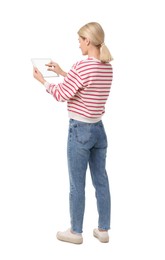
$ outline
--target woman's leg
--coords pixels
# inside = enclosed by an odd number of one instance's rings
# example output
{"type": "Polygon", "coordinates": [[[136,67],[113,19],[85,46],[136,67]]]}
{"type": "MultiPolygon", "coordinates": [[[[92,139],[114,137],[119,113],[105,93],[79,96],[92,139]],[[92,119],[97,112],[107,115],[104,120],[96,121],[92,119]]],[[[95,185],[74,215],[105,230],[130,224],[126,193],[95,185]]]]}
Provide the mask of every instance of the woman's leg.
{"type": "Polygon", "coordinates": [[[109,182],[106,170],[106,162],[107,144],[107,140],[103,125],[101,123],[99,128],[98,135],[97,134],[98,137],[97,142],[93,148],[91,150],[90,156],[89,163],[91,174],[93,184],[95,188],[95,192],[97,201],[97,207],[99,216],[98,223],[98,228],[101,230],[106,230],[110,229],[110,222],[111,204],[110,195],[109,182]]]}
{"type": "Polygon", "coordinates": [[[70,191],[69,198],[70,208],[71,228],[73,232],[79,233],[83,233],[83,223],[85,204],[85,184],[87,165],[88,165],[90,152],[88,148],[88,145],[90,137],[90,130],[86,123],[75,123],[78,122],[74,120],[70,120],[68,140],[67,154],[68,158],[68,165],[70,185],[70,191]]]}

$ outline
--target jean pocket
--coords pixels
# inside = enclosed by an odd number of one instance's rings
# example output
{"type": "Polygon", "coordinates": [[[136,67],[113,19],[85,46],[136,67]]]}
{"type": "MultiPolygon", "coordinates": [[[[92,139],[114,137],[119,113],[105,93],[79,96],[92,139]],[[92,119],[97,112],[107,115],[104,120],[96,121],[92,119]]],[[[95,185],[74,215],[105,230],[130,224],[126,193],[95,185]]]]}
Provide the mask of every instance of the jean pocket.
{"type": "Polygon", "coordinates": [[[90,125],[77,125],[76,128],[76,138],[79,143],[84,144],[85,144],[90,140],[91,136],[90,125]]]}

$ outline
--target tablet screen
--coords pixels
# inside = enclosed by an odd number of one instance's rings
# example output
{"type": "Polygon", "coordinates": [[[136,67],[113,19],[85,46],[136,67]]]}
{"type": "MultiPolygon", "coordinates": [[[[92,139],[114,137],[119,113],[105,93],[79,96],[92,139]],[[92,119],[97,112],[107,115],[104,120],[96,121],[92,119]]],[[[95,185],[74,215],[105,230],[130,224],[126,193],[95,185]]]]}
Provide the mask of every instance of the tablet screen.
{"type": "Polygon", "coordinates": [[[47,64],[51,62],[51,59],[49,58],[32,58],[31,60],[34,67],[38,68],[38,69],[42,74],[44,78],[47,77],[56,77],[60,76],[56,73],[52,71],[48,71],[48,69],[47,71],[48,67],[44,65],[47,64]]]}

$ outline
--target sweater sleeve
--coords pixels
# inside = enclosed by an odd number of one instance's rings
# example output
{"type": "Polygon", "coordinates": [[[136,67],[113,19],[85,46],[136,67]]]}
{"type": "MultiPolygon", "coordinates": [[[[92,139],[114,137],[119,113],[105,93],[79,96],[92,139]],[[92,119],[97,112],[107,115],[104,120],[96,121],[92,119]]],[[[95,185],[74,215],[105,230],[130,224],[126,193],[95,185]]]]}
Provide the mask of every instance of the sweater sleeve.
{"type": "Polygon", "coordinates": [[[55,84],[50,84],[47,82],[44,84],[48,93],[50,93],[56,100],[60,102],[64,102],[70,99],[71,98],[77,93],[79,89],[83,88],[83,82],[80,76],[77,71],[73,66],[72,68],[64,79],[63,83],[55,84]]]}

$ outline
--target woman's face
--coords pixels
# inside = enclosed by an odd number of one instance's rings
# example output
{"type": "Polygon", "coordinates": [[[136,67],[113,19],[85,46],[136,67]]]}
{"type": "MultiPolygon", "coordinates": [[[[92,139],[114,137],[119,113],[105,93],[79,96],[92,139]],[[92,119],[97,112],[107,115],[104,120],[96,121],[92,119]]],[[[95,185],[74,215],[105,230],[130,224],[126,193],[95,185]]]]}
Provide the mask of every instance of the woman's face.
{"type": "Polygon", "coordinates": [[[82,53],[82,55],[87,55],[88,53],[88,43],[87,45],[88,40],[85,38],[83,38],[79,36],[79,40],[78,38],[79,42],[79,48],[81,49],[82,53]]]}

